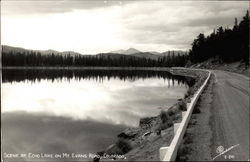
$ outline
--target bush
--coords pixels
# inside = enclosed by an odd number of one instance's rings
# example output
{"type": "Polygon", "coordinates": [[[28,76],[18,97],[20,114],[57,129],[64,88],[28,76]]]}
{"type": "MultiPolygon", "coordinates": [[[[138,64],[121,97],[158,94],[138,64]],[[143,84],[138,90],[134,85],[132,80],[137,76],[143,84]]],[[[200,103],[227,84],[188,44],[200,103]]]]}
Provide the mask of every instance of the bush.
{"type": "Polygon", "coordinates": [[[184,97],[185,99],[189,97],[188,93],[185,93],[184,97]]]}
{"type": "Polygon", "coordinates": [[[121,150],[122,154],[124,154],[128,152],[132,149],[132,147],[128,140],[126,140],[121,138],[119,139],[118,140],[116,143],[117,148],[121,150]]]}
{"type": "Polygon", "coordinates": [[[161,130],[167,129],[168,128],[172,126],[173,126],[173,117],[172,117],[175,113],[174,114],[173,110],[166,111],[162,110],[160,113],[161,122],[160,127],[161,130]]]}
{"type": "Polygon", "coordinates": [[[179,110],[184,111],[188,110],[187,109],[187,106],[185,101],[183,100],[178,102],[179,108],[179,110]]]}
{"type": "Polygon", "coordinates": [[[171,109],[170,108],[167,112],[168,115],[171,116],[175,115],[175,111],[171,109]]]}
{"type": "Polygon", "coordinates": [[[188,96],[192,96],[194,93],[194,88],[192,87],[190,87],[186,93],[185,95],[188,96]]]}
{"type": "Polygon", "coordinates": [[[166,111],[162,110],[161,109],[160,116],[162,123],[166,123],[168,121],[169,117],[168,113],[166,111]]]}
{"type": "Polygon", "coordinates": [[[160,129],[163,130],[168,128],[172,126],[173,126],[173,120],[170,118],[167,122],[163,123],[160,124],[160,129]]]}

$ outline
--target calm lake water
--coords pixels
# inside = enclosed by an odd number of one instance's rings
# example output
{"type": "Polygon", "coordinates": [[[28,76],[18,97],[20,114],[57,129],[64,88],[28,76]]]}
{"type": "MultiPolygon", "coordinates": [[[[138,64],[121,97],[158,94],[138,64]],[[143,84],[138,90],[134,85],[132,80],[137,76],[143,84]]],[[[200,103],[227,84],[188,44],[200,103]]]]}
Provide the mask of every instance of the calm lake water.
{"type": "Polygon", "coordinates": [[[103,150],[115,141],[118,133],[129,127],[134,127],[138,126],[140,118],[158,115],[161,107],[168,107],[176,103],[177,99],[183,97],[188,87],[185,77],[178,76],[174,76],[166,72],[160,71],[156,72],[152,71],[118,70],[3,70],[1,98],[2,114],[3,152],[10,153],[33,153],[37,154],[44,153],[58,154],[65,153],[95,153],[103,150]]]}

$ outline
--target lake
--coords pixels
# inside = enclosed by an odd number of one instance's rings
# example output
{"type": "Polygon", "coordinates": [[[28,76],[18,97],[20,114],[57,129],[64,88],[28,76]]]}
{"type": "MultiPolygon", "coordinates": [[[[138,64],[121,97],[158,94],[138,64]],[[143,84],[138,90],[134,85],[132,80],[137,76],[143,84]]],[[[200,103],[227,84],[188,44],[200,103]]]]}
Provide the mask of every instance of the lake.
{"type": "MultiPolygon", "coordinates": [[[[52,70],[2,70],[1,102],[2,116],[2,129],[3,141],[2,139],[3,152],[8,153],[31,153],[35,155],[43,153],[51,154],[74,153],[89,154],[104,150],[106,147],[115,142],[117,134],[129,127],[135,127],[139,125],[140,118],[154,116],[158,115],[162,107],[169,107],[178,101],[176,100],[183,97],[188,88],[186,78],[181,76],[175,76],[163,71],[137,70],[52,70]]],[[[24,157],[20,159],[27,160],[33,159],[29,157],[24,157]]]]}

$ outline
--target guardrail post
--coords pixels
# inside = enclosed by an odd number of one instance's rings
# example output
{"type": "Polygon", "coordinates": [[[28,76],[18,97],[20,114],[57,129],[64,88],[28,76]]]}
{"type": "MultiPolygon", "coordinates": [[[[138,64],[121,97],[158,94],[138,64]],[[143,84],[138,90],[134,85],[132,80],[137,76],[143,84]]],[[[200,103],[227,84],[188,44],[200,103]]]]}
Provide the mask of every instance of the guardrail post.
{"type": "Polygon", "coordinates": [[[186,113],[186,111],[182,111],[182,119],[183,119],[186,113]]]}
{"type": "Polygon", "coordinates": [[[160,161],[163,161],[164,157],[167,152],[169,147],[161,147],[159,150],[160,157],[160,161]]]}
{"type": "Polygon", "coordinates": [[[178,129],[180,125],[180,123],[175,123],[174,126],[174,134],[176,134],[176,132],[178,129]]]}

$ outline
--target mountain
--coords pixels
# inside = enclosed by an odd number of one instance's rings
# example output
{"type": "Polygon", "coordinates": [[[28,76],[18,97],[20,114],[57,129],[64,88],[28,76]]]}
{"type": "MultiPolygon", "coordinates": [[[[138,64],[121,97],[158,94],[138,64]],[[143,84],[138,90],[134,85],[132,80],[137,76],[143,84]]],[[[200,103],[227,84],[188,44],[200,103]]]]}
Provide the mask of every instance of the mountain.
{"type": "Polygon", "coordinates": [[[141,53],[142,52],[134,48],[130,48],[124,52],[124,54],[129,55],[137,53],[141,53]]]}
{"type": "Polygon", "coordinates": [[[175,56],[179,54],[181,55],[185,55],[187,53],[184,51],[178,50],[168,51],[162,52],[162,53],[154,51],[143,52],[138,50],[134,48],[130,48],[126,50],[121,49],[123,50],[119,50],[108,52],[111,53],[116,54],[120,54],[136,56],[141,58],[145,57],[144,58],[158,59],[159,57],[168,56],[169,53],[169,51],[172,57],[173,52],[175,56]]]}
{"type": "Polygon", "coordinates": [[[149,51],[147,52],[155,55],[160,55],[162,53],[154,51],[153,51],[149,51]]]}
{"type": "Polygon", "coordinates": [[[117,50],[113,51],[107,52],[110,53],[122,54],[126,51],[124,50],[117,50]]]}
{"type": "Polygon", "coordinates": [[[111,53],[122,54],[129,55],[137,53],[138,53],[142,52],[134,48],[130,48],[126,50],[119,50],[108,52],[111,53]]]}
{"type": "Polygon", "coordinates": [[[149,58],[155,60],[157,60],[160,56],[161,58],[161,56],[153,54],[150,52],[139,52],[141,53],[136,53],[129,56],[134,56],[142,58],[149,58]]]}
{"type": "Polygon", "coordinates": [[[2,45],[2,52],[4,52],[8,53],[12,51],[16,53],[18,52],[22,53],[28,51],[26,49],[18,47],[14,47],[5,45],[2,45]]]}
{"type": "Polygon", "coordinates": [[[60,52],[50,49],[48,50],[35,50],[33,51],[39,52],[44,55],[47,55],[56,54],[56,55],[60,53],[60,52]]]}
{"type": "Polygon", "coordinates": [[[16,53],[19,52],[21,53],[28,52],[32,51],[39,52],[43,55],[52,55],[50,54],[60,55],[67,56],[65,55],[76,56],[81,55],[86,57],[99,56],[103,55],[105,57],[116,58],[125,57],[129,58],[130,57],[137,57],[151,59],[156,60],[161,57],[166,56],[170,53],[172,57],[173,52],[174,52],[174,55],[179,55],[177,54],[183,55],[187,53],[183,51],[179,51],[167,51],[162,53],[153,51],[147,52],[142,52],[134,48],[130,48],[126,50],[122,50],[112,51],[108,53],[105,53],[93,55],[83,55],[79,53],[72,51],[67,51],[61,52],[50,49],[48,50],[32,50],[18,47],[14,47],[5,45],[2,45],[2,51],[8,53],[12,51],[16,53]]]}
{"type": "Polygon", "coordinates": [[[16,53],[18,52],[21,53],[35,51],[35,52],[39,52],[43,55],[49,55],[53,54],[57,55],[60,54],[64,56],[68,55],[68,54],[72,56],[82,55],[79,53],[71,51],[67,51],[61,52],[50,49],[48,50],[34,50],[17,47],[15,47],[4,45],[2,45],[2,52],[4,52],[8,53],[12,51],[16,53]]]}
{"type": "Polygon", "coordinates": [[[109,53],[116,54],[120,54],[125,55],[134,56],[142,58],[148,58],[156,60],[160,57],[159,54],[161,53],[153,51],[149,52],[142,52],[134,48],[130,48],[126,50],[122,50],[112,51],[109,53]]]}

